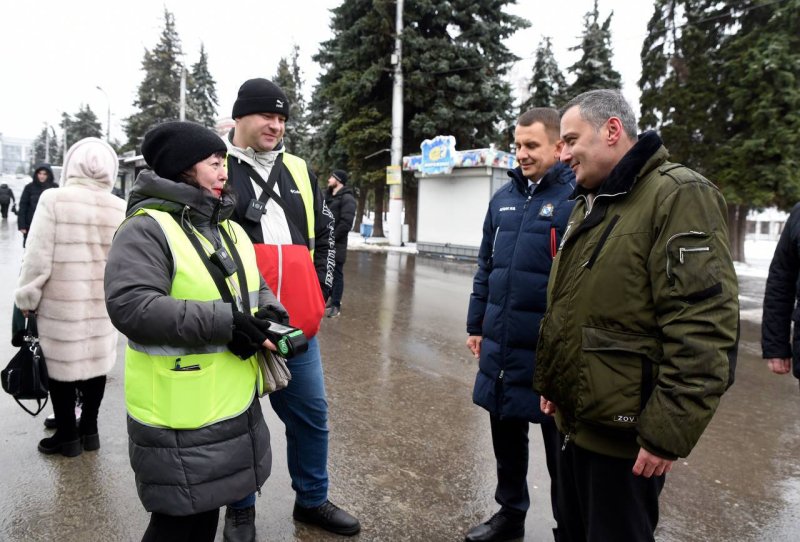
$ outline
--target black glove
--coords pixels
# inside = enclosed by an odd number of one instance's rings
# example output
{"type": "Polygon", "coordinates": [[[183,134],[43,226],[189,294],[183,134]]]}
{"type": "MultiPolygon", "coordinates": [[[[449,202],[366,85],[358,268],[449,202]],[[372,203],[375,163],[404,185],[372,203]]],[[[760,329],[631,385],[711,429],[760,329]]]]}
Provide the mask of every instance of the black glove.
{"type": "Polygon", "coordinates": [[[281,305],[270,305],[261,308],[255,313],[255,317],[262,320],[270,320],[285,325],[289,325],[290,317],[287,311],[281,305]]]}
{"type": "Polygon", "coordinates": [[[246,359],[254,355],[257,351],[263,347],[263,342],[268,338],[264,331],[269,328],[267,323],[242,312],[233,310],[233,334],[232,339],[227,345],[230,351],[242,359],[246,359]]]}

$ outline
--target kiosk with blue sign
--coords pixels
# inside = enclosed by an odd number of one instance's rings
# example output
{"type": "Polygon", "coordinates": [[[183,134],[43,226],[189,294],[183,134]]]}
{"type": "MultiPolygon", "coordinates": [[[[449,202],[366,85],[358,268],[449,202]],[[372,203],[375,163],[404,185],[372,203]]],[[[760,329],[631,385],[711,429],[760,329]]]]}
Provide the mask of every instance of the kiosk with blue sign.
{"type": "Polygon", "coordinates": [[[403,157],[403,170],[413,171],[418,181],[417,249],[420,253],[465,258],[477,258],[482,235],[482,228],[489,201],[494,192],[510,180],[506,172],[516,166],[515,155],[491,148],[460,151],[455,150],[455,139],[451,136],[438,136],[433,139],[423,141],[421,145],[422,154],[403,157]]]}

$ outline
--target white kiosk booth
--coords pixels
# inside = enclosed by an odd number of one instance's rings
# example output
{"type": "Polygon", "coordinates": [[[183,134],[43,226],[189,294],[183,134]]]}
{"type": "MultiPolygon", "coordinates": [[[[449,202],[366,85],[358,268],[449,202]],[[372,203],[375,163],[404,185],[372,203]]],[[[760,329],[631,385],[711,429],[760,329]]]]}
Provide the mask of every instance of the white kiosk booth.
{"type": "Polygon", "coordinates": [[[421,146],[422,154],[403,158],[403,170],[413,171],[418,181],[417,249],[421,254],[438,255],[472,259],[477,258],[482,236],[482,229],[490,198],[498,189],[509,181],[507,170],[516,166],[514,155],[490,148],[461,151],[455,151],[455,139],[451,136],[439,136],[431,140],[424,140],[421,146]]]}

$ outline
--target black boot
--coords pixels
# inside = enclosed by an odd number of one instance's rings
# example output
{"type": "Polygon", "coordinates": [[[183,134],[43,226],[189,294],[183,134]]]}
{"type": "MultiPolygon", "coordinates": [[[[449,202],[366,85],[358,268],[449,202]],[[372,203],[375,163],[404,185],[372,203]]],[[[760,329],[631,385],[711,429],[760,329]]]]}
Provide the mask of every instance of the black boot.
{"type": "Polygon", "coordinates": [[[226,510],[223,537],[223,542],[255,542],[255,507],[251,506],[246,508],[233,508],[229,506],[226,510]]]}
{"type": "Polygon", "coordinates": [[[43,439],[38,443],[38,449],[41,453],[48,454],[60,453],[65,456],[70,457],[78,456],[82,452],[81,443],[76,426],[74,406],[75,402],[75,382],[66,382],[50,379],[49,384],[49,389],[56,422],[56,433],[51,437],[43,439]]]}
{"type": "Polygon", "coordinates": [[[524,531],[525,513],[514,512],[508,510],[502,509],[485,522],[471,529],[465,537],[465,542],[502,542],[520,539],[524,537],[524,531]]]}
{"type": "Polygon", "coordinates": [[[100,445],[97,422],[100,405],[103,399],[106,382],[106,375],[93,378],[79,382],[78,386],[81,392],[82,410],[79,426],[79,433],[84,451],[93,451],[99,449],[100,445]]]}
{"type": "Polygon", "coordinates": [[[316,507],[308,508],[302,507],[295,503],[293,514],[294,519],[298,521],[318,526],[324,529],[337,534],[349,536],[357,534],[360,530],[360,522],[354,517],[327,500],[321,505],[316,507]]]}

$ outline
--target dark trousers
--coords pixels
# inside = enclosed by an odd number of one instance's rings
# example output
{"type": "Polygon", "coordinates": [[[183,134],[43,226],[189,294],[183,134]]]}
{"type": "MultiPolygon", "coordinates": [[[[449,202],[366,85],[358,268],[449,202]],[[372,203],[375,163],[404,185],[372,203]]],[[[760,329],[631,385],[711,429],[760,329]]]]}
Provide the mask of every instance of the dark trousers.
{"type": "Polygon", "coordinates": [[[63,440],[73,440],[79,436],[76,427],[75,409],[77,392],[80,391],[82,399],[82,411],[79,431],[80,435],[92,435],[98,432],[97,421],[100,405],[103,399],[107,376],[104,375],[86,380],[66,382],[50,379],[49,388],[58,433],[63,440]]]}
{"type": "Polygon", "coordinates": [[[152,513],[148,527],[141,542],[214,542],[219,516],[219,508],[207,512],[186,516],[172,516],[156,512],[152,513]]]}
{"type": "Polygon", "coordinates": [[[665,482],[665,476],[647,478],[633,475],[632,468],[636,459],[621,459],[595,453],[570,444],[561,452],[558,463],[558,510],[561,515],[559,522],[559,540],[563,542],[603,542],[607,541],[628,542],[653,541],[659,515],[658,498],[665,482]]]}
{"type": "Polygon", "coordinates": [[[336,307],[340,307],[344,289],[343,272],[344,262],[340,262],[336,261],[333,273],[333,285],[331,291],[331,304],[336,307]]]}
{"type": "MultiPolygon", "coordinates": [[[[492,439],[497,466],[497,475],[498,481],[495,498],[502,508],[517,512],[526,513],[530,506],[530,500],[527,481],[527,474],[529,458],[529,446],[528,433],[530,421],[517,419],[500,419],[490,415],[492,439]]],[[[554,518],[558,519],[556,492],[556,463],[558,456],[560,436],[554,422],[550,420],[540,425],[545,449],[546,463],[551,482],[551,504],[554,518]]]]}
{"type": "Polygon", "coordinates": [[[7,218],[8,215],[8,211],[10,203],[0,203],[0,213],[2,214],[2,218],[7,218]]]}

